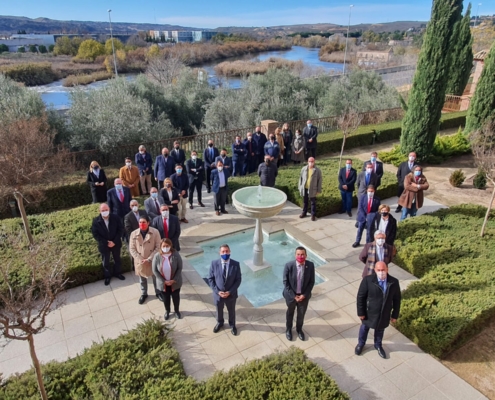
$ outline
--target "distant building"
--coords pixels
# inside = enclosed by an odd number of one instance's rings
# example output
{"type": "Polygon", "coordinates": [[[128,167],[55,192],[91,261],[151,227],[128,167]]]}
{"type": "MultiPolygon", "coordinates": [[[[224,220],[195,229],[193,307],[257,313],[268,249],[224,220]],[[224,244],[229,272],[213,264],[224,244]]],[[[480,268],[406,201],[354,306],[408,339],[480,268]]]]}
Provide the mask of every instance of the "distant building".
{"type": "Polygon", "coordinates": [[[28,48],[28,47],[33,45],[39,47],[37,46],[43,45],[48,48],[50,45],[54,45],[55,43],[54,35],[23,34],[16,34],[11,36],[7,39],[0,40],[0,44],[5,44],[9,48],[9,52],[17,52],[20,47],[28,48]]]}
{"type": "Polygon", "coordinates": [[[388,51],[358,51],[356,56],[357,62],[359,66],[374,67],[374,68],[385,67],[392,61],[393,57],[393,50],[389,49],[388,51]]]}
{"type": "Polygon", "coordinates": [[[177,43],[184,42],[198,42],[211,40],[219,32],[209,31],[149,31],[149,34],[152,38],[160,40],[162,37],[167,41],[172,41],[177,43]]]}

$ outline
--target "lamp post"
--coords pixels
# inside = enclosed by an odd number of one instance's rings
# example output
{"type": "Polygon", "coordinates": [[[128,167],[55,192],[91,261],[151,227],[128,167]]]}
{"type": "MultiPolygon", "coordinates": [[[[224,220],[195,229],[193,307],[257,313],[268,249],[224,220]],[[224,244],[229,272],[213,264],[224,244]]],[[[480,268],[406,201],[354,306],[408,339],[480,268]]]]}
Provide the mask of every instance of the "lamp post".
{"type": "Polygon", "coordinates": [[[478,3],[477,11],[474,24],[474,27],[476,27],[478,17],[479,13],[479,8],[482,4],[483,3],[478,3]]]}
{"type": "Polygon", "coordinates": [[[350,27],[351,13],[353,6],[354,5],[350,5],[349,8],[349,18],[347,32],[345,46],[344,62],[343,67],[343,72],[344,76],[346,72],[345,70],[346,64],[346,60],[348,41],[350,27]]]}
{"type": "Polygon", "coordinates": [[[110,9],[108,10],[109,18],[110,31],[112,48],[114,66],[115,72],[115,76],[118,77],[117,65],[116,60],[115,50],[114,46],[112,29],[111,20],[111,14],[110,14],[112,10],[110,9]]]}

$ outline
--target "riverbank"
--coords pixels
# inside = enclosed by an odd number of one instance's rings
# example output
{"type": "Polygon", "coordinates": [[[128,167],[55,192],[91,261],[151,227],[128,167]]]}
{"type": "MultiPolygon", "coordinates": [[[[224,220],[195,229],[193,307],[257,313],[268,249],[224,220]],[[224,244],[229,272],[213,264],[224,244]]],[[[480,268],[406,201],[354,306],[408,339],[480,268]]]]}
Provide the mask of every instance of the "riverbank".
{"type": "Polygon", "coordinates": [[[281,58],[272,57],[267,60],[263,61],[258,60],[248,61],[239,60],[230,62],[228,61],[220,63],[214,67],[216,74],[222,76],[247,76],[253,74],[265,74],[268,70],[273,68],[278,69],[286,68],[292,70],[300,70],[304,67],[304,63],[301,61],[292,61],[281,58]]]}
{"type": "Polygon", "coordinates": [[[73,87],[81,85],[87,85],[95,82],[107,80],[112,78],[113,74],[109,72],[105,71],[100,71],[89,74],[83,75],[70,75],[66,77],[63,81],[63,87],[73,87]]]}

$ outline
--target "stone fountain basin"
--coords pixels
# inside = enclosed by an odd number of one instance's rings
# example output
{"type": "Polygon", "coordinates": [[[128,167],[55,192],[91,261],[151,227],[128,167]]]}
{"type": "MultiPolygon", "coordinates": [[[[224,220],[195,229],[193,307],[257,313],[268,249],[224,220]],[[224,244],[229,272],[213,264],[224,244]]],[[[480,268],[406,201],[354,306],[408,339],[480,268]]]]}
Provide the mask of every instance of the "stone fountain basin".
{"type": "Polygon", "coordinates": [[[261,203],[258,197],[259,186],[252,186],[239,189],[233,193],[232,198],[233,204],[239,213],[245,216],[256,219],[273,217],[279,213],[284,207],[287,200],[287,195],[281,190],[269,187],[261,187],[261,203]]]}

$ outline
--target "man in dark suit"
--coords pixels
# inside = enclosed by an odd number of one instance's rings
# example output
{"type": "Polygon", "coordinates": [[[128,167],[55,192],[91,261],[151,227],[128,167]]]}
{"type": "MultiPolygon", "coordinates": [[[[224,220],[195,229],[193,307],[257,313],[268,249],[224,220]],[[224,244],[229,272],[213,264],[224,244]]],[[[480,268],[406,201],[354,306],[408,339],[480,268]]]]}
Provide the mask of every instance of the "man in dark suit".
{"type": "Polygon", "coordinates": [[[121,178],[114,179],[114,188],[107,190],[107,200],[109,209],[111,214],[114,214],[120,217],[123,225],[124,216],[131,211],[129,205],[132,198],[130,190],[126,187],[124,187],[121,178]]]}
{"type": "Polygon", "coordinates": [[[175,250],[180,251],[180,245],[179,240],[181,232],[180,224],[179,219],[175,216],[170,214],[168,206],[165,203],[160,206],[161,215],[153,219],[151,226],[159,231],[162,239],[169,238],[172,242],[173,246],[175,250]]]}
{"type": "Polygon", "coordinates": [[[174,144],[174,148],[171,152],[170,155],[172,156],[175,161],[175,165],[179,164],[184,165],[186,158],[185,152],[180,147],[180,142],[175,140],[174,144]]]}
{"type": "MultiPolygon", "coordinates": [[[[407,175],[412,171],[414,171],[415,166],[419,164],[416,161],[417,156],[415,152],[410,152],[408,157],[408,161],[402,162],[399,166],[396,174],[398,182],[398,188],[397,195],[400,199],[400,197],[404,191],[404,180],[407,175]]],[[[395,211],[397,213],[402,211],[402,206],[398,205],[395,211]]]]}
{"type": "MultiPolygon", "coordinates": [[[[359,210],[360,202],[361,200],[366,193],[368,186],[372,185],[375,189],[378,182],[378,177],[373,171],[371,166],[368,162],[366,165],[366,169],[358,174],[356,182],[357,190],[358,208],[359,210]]],[[[356,226],[357,228],[357,223],[356,226]]]]}
{"type": "Polygon", "coordinates": [[[246,154],[246,149],[244,145],[241,140],[241,136],[237,135],[235,138],[235,142],[232,145],[232,155],[233,153],[232,159],[233,167],[232,176],[240,175],[241,177],[243,174],[243,167],[246,154]]]}
{"type": "MultiPolygon", "coordinates": [[[[189,179],[187,174],[182,164],[176,164],[175,168],[176,172],[170,178],[172,181],[174,189],[178,192],[179,196],[178,200],[179,200],[177,207],[178,215],[180,221],[188,224],[188,220],[186,219],[187,203],[189,188],[189,179]]],[[[166,203],[166,199],[164,199],[165,204],[166,203]]]]}
{"type": "Polygon", "coordinates": [[[359,204],[357,220],[358,227],[355,243],[351,246],[355,248],[359,246],[363,231],[366,227],[367,231],[367,243],[372,241],[370,234],[371,229],[371,225],[375,217],[377,212],[380,205],[380,199],[375,195],[375,191],[374,186],[370,185],[367,190],[367,194],[363,195],[361,199],[359,204]]]}
{"type": "Polygon", "coordinates": [[[300,340],[305,340],[304,332],[302,330],[304,318],[315,282],[315,270],[314,263],[306,260],[307,256],[305,247],[297,247],[295,253],[295,260],[287,263],[284,268],[283,279],[284,288],[283,293],[288,308],[286,314],[286,336],[289,341],[292,341],[292,332],[294,312],[297,307],[296,331],[300,340]]]}
{"type": "Polygon", "coordinates": [[[399,281],[395,278],[388,274],[388,266],[383,262],[377,262],[375,268],[375,274],[367,276],[361,281],[357,296],[357,314],[362,321],[359,333],[358,343],[355,349],[355,354],[360,355],[365,345],[368,333],[370,328],[374,329],[374,346],[377,350],[380,357],[386,358],[386,354],[382,346],[382,342],[385,328],[388,327],[390,322],[395,323],[399,317],[401,300],[401,292],[399,281]]]}
{"type": "Polygon", "coordinates": [[[204,207],[204,204],[202,202],[202,185],[204,177],[204,168],[203,161],[197,158],[197,152],[193,150],[191,153],[191,159],[186,161],[186,168],[188,177],[189,187],[189,193],[188,197],[190,209],[193,209],[193,203],[194,191],[196,190],[197,193],[198,203],[199,206],[204,207]]]}
{"type": "Polygon", "coordinates": [[[352,166],[352,160],[347,158],[346,162],[346,166],[340,170],[338,178],[339,182],[339,189],[341,193],[342,202],[342,206],[339,214],[347,213],[349,217],[352,217],[352,212],[353,192],[355,189],[355,184],[357,177],[357,172],[352,166]]]}
{"type": "Polygon", "coordinates": [[[257,148],[257,143],[253,140],[253,136],[251,132],[248,132],[246,138],[243,143],[246,149],[246,156],[244,162],[243,168],[242,175],[251,174],[256,170],[256,166],[258,161],[257,148]]]}
{"type": "Polygon", "coordinates": [[[261,132],[261,127],[257,126],[254,133],[253,138],[254,143],[255,141],[256,147],[256,153],[257,159],[255,163],[255,167],[256,166],[263,162],[265,153],[264,152],[264,147],[267,141],[267,138],[265,134],[261,132]]]}
{"type": "Polygon", "coordinates": [[[152,164],[153,166],[152,158],[150,154],[146,152],[145,146],[141,145],[139,148],[139,152],[135,154],[135,162],[137,167],[138,167],[140,178],[141,191],[143,195],[149,194],[149,191],[152,186],[151,182],[152,172],[152,164]]]}
{"type": "Polygon", "coordinates": [[[232,162],[232,158],[227,155],[227,151],[224,147],[220,152],[220,156],[217,157],[215,161],[215,165],[220,160],[223,164],[224,169],[228,170],[231,176],[232,174],[232,168],[233,170],[232,162]]]}
{"type": "Polygon", "coordinates": [[[162,155],[156,157],[155,164],[154,173],[155,179],[158,184],[158,189],[163,188],[163,183],[164,179],[170,177],[175,171],[175,159],[169,155],[169,151],[166,147],[162,149],[162,155]]]}
{"type": "Polygon", "coordinates": [[[225,208],[228,190],[228,179],[230,175],[229,170],[224,168],[224,165],[220,159],[217,163],[217,169],[213,170],[211,174],[212,182],[212,190],[214,193],[214,204],[216,215],[220,217],[220,213],[228,214],[225,208]]]}
{"type": "Polygon", "coordinates": [[[116,215],[110,213],[109,206],[105,203],[100,204],[100,215],[93,219],[92,228],[91,228],[93,237],[98,243],[98,251],[100,252],[102,259],[102,264],[106,286],[109,285],[111,279],[112,273],[110,270],[110,255],[112,255],[114,261],[113,276],[114,276],[121,280],[125,280],[125,278],[121,273],[121,251],[122,243],[121,238],[123,234],[123,226],[120,218],[116,215]]]}
{"type": "Polygon", "coordinates": [[[306,159],[311,157],[316,158],[317,139],[318,133],[317,127],[313,125],[311,120],[308,120],[306,126],[303,131],[303,136],[305,140],[306,146],[306,159]]]}
{"type": "Polygon", "coordinates": [[[362,169],[362,171],[366,171],[366,166],[367,164],[371,164],[372,169],[375,174],[377,175],[378,179],[377,185],[376,186],[376,190],[380,186],[383,175],[384,174],[383,163],[379,161],[377,161],[377,152],[372,152],[371,155],[370,160],[364,162],[362,169]]]}
{"type": "Polygon", "coordinates": [[[229,314],[229,324],[233,335],[237,336],[235,308],[236,300],[238,296],[237,292],[241,282],[241,271],[239,262],[230,258],[230,250],[229,245],[225,244],[220,247],[220,259],[213,260],[210,267],[208,278],[209,285],[213,292],[214,303],[217,310],[216,318],[217,322],[212,332],[217,333],[224,324],[224,318],[223,314],[224,306],[226,306],[229,314]]]}
{"type": "Polygon", "coordinates": [[[146,212],[151,220],[160,215],[160,205],[164,203],[163,197],[159,196],[158,189],[154,187],[152,187],[150,191],[150,197],[144,201],[144,204],[146,212]]]}
{"type": "Polygon", "coordinates": [[[218,149],[214,146],[214,142],[210,139],[208,142],[208,147],[204,150],[203,155],[203,159],[205,164],[206,174],[206,180],[207,192],[210,193],[211,191],[211,170],[216,169],[215,160],[220,154],[218,149]]]}

